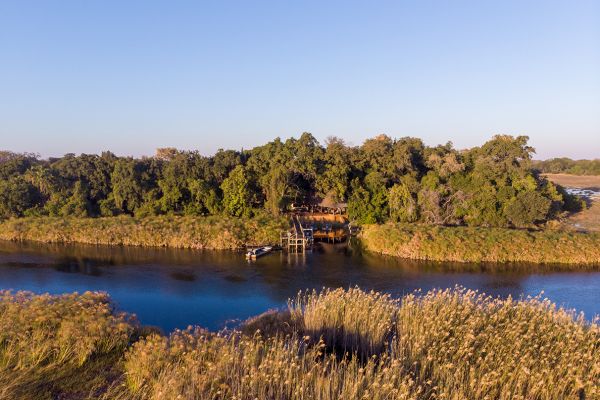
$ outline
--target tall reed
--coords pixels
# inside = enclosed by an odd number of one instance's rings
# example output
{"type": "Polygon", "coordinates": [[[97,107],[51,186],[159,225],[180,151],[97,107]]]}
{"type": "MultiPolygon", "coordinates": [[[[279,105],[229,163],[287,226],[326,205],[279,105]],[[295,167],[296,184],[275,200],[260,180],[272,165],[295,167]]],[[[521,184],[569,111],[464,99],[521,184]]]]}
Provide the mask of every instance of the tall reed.
{"type": "Polygon", "coordinates": [[[394,357],[403,361],[405,365],[410,366],[420,382],[434,381],[436,398],[453,399],[596,399],[600,398],[600,327],[597,320],[588,323],[582,315],[557,307],[548,300],[537,297],[517,301],[511,298],[504,300],[489,297],[471,290],[457,288],[453,290],[433,290],[423,296],[413,294],[404,297],[398,316],[397,327],[398,335],[393,349],[394,357]]]}
{"type": "Polygon", "coordinates": [[[0,292],[0,399],[54,399],[169,400],[173,399],[248,400],[356,400],[521,399],[526,400],[575,399],[600,399],[600,326],[597,319],[589,321],[540,297],[518,300],[493,298],[460,287],[408,295],[399,301],[377,292],[364,292],[357,288],[301,292],[279,316],[273,312],[252,319],[240,330],[212,333],[199,328],[176,331],[168,336],[150,332],[130,346],[140,331],[130,317],[116,313],[105,293],[91,293],[55,296],[24,293],[0,292]]]}
{"type": "Polygon", "coordinates": [[[309,346],[305,340],[292,336],[283,337],[278,335],[266,339],[259,335],[249,337],[234,333],[219,335],[189,330],[172,334],[169,338],[151,337],[136,344],[127,356],[126,366],[128,383],[132,395],[142,399],[178,399],[295,400],[314,399],[327,400],[350,399],[399,400],[418,399],[419,388],[400,364],[385,355],[379,358],[372,358],[363,363],[356,358],[346,357],[339,359],[334,355],[325,353],[323,342],[309,346]]]}
{"type": "Polygon", "coordinates": [[[389,224],[364,226],[361,235],[361,242],[366,250],[386,255],[410,259],[471,263],[478,262],[508,263],[521,262],[544,264],[559,264],[562,269],[600,269],[600,233],[594,232],[588,233],[547,229],[540,231],[532,231],[502,228],[464,227],[449,227],[413,224],[389,224]]]}
{"type": "Polygon", "coordinates": [[[318,293],[314,291],[300,292],[295,300],[290,300],[288,304],[292,322],[306,335],[318,341],[321,337],[327,346],[343,353],[350,352],[355,352],[363,359],[375,354],[379,354],[384,351],[386,344],[392,337],[398,306],[398,301],[391,299],[390,295],[373,292],[366,293],[357,288],[352,288],[346,291],[342,289],[325,289],[318,293]]]}
{"type": "Polygon", "coordinates": [[[76,293],[60,296],[44,295],[35,295],[29,292],[20,292],[0,291],[0,398],[18,398],[22,392],[25,398],[41,398],[29,396],[40,394],[38,389],[32,394],[31,389],[70,374],[86,365],[92,358],[124,352],[136,327],[135,321],[129,316],[115,312],[107,294],[87,292],[80,295],[76,293]]]}

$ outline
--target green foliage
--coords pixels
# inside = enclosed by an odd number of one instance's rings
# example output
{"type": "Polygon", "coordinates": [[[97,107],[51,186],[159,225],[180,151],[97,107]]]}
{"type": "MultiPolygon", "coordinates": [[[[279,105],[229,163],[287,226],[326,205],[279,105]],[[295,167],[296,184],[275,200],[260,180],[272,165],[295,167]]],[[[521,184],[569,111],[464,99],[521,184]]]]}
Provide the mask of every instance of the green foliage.
{"type": "Polygon", "coordinates": [[[326,143],[326,148],[324,156],[324,165],[323,172],[317,176],[316,185],[316,189],[323,198],[329,194],[333,195],[334,200],[339,201],[346,200],[349,189],[349,180],[352,170],[352,149],[346,146],[343,140],[335,137],[329,137],[326,143]]]}
{"type": "Polygon", "coordinates": [[[407,184],[402,183],[400,184],[396,184],[389,189],[388,200],[389,198],[390,219],[395,222],[412,222],[416,221],[418,217],[417,210],[417,203],[407,184]]]}
{"type": "Polygon", "coordinates": [[[531,228],[562,216],[565,212],[581,209],[583,203],[538,175],[531,162],[534,151],[527,143],[528,137],[496,136],[479,147],[457,152],[450,143],[428,148],[420,139],[407,137],[395,139],[382,135],[366,140],[361,146],[350,146],[338,138],[328,138],[324,147],[308,132],[298,138],[276,139],[262,146],[242,151],[220,150],[208,158],[195,151],[182,151],[172,148],[158,149],[154,157],[143,158],[117,157],[108,151],[100,155],[68,154],[58,159],[40,160],[35,155],[0,152],[0,173],[4,201],[2,216],[42,215],[57,216],[109,216],[121,214],[151,216],[166,214],[183,215],[216,215],[224,212],[233,216],[247,216],[260,209],[277,216],[292,203],[307,204],[325,198],[348,204],[350,218],[360,223],[380,223],[388,220],[402,222],[419,222],[438,225],[457,225],[531,228]]]}
{"type": "Polygon", "coordinates": [[[262,177],[260,181],[265,193],[265,208],[273,215],[278,215],[286,206],[289,199],[288,197],[291,185],[291,174],[282,165],[275,165],[267,174],[262,177]]]}
{"type": "Polygon", "coordinates": [[[90,205],[88,201],[88,195],[89,191],[81,181],[77,181],[73,189],[72,193],[65,203],[60,209],[60,215],[63,216],[85,217],[89,216],[90,205]]]}
{"type": "Polygon", "coordinates": [[[139,173],[135,160],[131,159],[119,159],[115,164],[111,177],[113,201],[116,208],[122,212],[131,213],[141,206],[143,197],[143,190],[139,173]]]}
{"type": "Polygon", "coordinates": [[[35,187],[29,183],[21,176],[17,175],[5,180],[0,180],[0,218],[18,217],[22,216],[29,209],[36,206],[39,196],[35,187]]]}
{"type": "Polygon", "coordinates": [[[191,196],[191,201],[185,207],[185,215],[194,215],[217,214],[220,210],[220,200],[216,190],[207,182],[201,179],[197,180],[189,180],[187,186],[191,196]]]}
{"type": "Polygon", "coordinates": [[[352,195],[348,203],[348,213],[350,218],[354,221],[363,224],[381,223],[386,219],[388,214],[387,203],[387,191],[383,183],[383,178],[381,174],[377,172],[371,172],[365,179],[365,183],[366,187],[361,185],[356,178],[352,183],[352,195]]]}
{"type": "Polygon", "coordinates": [[[252,214],[251,203],[251,194],[249,186],[249,181],[243,166],[239,165],[231,171],[231,172],[221,185],[221,189],[223,192],[223,207],[225,212],[232,216],[241,217],[248,217],[252,214]]]}
{"type": "Polygon", "coordinates": [[[532,191],[520,192],[516,197],[510,199],[510,200],[505,207],[505,214],[512,225],[516,227],[526,227],[545,220],[550,209],[551,205],[551,200],[545,197],[540,193],[532,191]]]}

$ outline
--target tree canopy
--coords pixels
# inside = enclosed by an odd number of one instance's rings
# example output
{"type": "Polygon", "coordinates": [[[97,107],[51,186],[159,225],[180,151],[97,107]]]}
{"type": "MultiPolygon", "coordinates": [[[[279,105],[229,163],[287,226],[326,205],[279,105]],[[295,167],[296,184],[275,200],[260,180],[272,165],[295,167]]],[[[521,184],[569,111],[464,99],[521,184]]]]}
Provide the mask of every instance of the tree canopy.
{"type": "Polygon", "coordinates": [[[360,146],[349,145],[339,138],[329,137],[323,146],[308,132],[297,138],[277,139],[248,151],[220,150],[210,157],[195,151],[182,151],[172,148],[158,149],[155,156],[142,158],[118,157],[108,151],[98,155],[82,154],[44,160],[33,154],[21,154],[0,151],[0,218],[36,215],[93,217],[123,214],[137,215],[174,214],[199,215],[226,213],[235,216],[248,216],[262,211],[276,215],[286,210],[291,203],[314,203],[325,197],[348,204],[349,218],[360,223],[379,223],[387,221],[415,222],[450,225],[529,227],[553,219],[577,203],[561,189],[539,175],[532,159],[534,152],[525,136],[496,136],[479,147],[457,151],[450,142],[433,147],[427,146],[420,139],[408,137],[396,139],[383,135],[367,140],[360,146]]]}

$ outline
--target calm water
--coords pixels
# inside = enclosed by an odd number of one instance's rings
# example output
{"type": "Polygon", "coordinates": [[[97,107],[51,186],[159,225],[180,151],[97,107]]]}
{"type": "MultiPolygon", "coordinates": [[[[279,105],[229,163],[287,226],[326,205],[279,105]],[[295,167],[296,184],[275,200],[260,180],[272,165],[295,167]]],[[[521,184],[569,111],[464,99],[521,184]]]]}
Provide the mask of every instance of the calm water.
{"type": "Polygon", "coordinates": [[[159,326],[165,331],[198,324],[213,330],[233,325],[243,319],[283,305],[301,289],[311,288],[359,286],[364,289],[374,289],[400,296],[418,289],[444,288],[459,285],[500,296],[535,296],[544,290],[544,296],[561,305],[584,312],[589,319],[600,312],[600,272],[552,272],[533,266],[515,266],[520,272],[483,272],[493,265],[471,265],[471,272],[456,272],[458,265],[404,261],[365,254],[351,250],[345,246],[326,246],[305,256],[274,253],[249,264],[241,253],[89,246],[56,246],[0,242],[0,289],[28,290],[36,292],[62,293],[75,291],[98,290],[109,292],[120,309],[136,314],[143,324],[159,326]]]}

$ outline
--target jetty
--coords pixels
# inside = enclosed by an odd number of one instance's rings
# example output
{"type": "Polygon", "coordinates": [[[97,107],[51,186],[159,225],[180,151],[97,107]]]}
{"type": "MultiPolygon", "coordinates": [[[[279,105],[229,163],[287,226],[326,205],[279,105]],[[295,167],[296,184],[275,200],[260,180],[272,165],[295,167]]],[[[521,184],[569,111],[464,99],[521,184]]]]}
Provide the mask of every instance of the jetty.
{"type": "Polygon", "coordinates": [[[300,252],[304,253],[308,249],[312,248],[314,241],[314,231],[312,227],[303,226],[301,219],[298,215],[292,215],[292,227],[287,231],[280,233],[280,245],[282,249],[287,249],[288,252],[300,252]]]}

